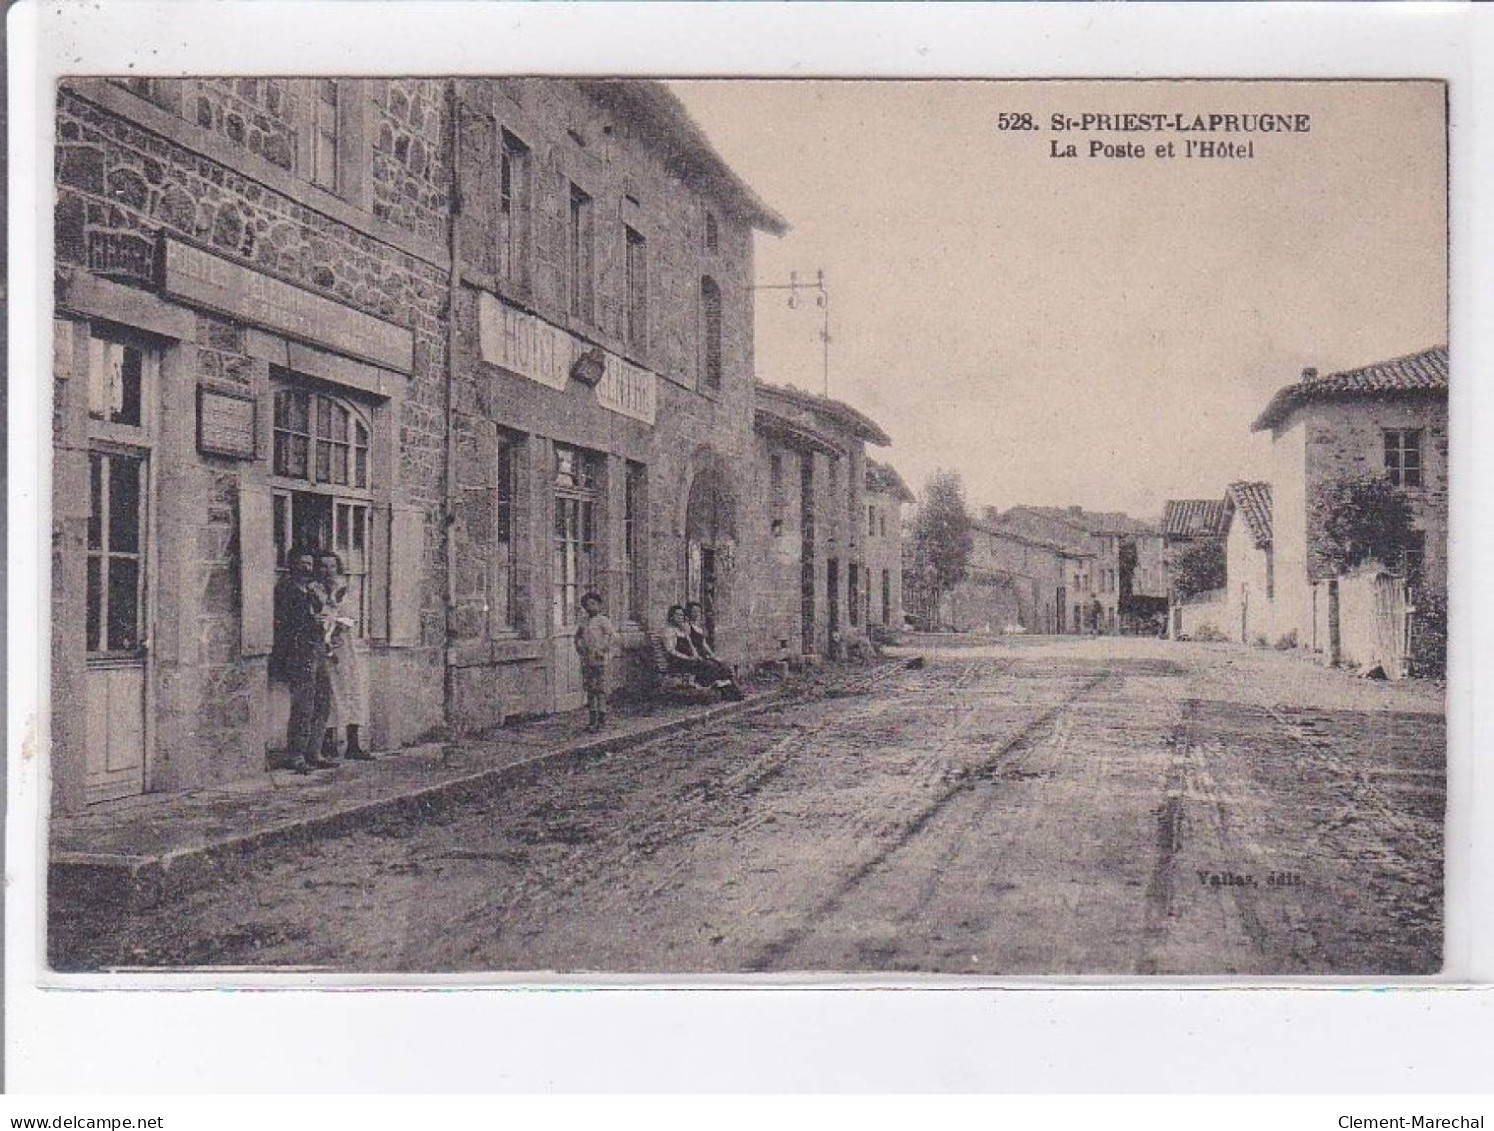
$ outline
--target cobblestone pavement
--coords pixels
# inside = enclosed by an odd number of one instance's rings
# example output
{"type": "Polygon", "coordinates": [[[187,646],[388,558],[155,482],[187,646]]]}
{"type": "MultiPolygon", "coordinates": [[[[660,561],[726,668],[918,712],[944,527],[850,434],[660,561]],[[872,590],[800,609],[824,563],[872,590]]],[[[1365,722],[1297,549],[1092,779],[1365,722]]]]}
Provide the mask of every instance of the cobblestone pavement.
{"type": "Polygon", "coordinates": [[[1009,976],[1055,974],[1424,974],[1441,967],[1445,728],[1439,687],[1359,681],[1277,653],[1149,640],[1056,638],[926,648],[923,669],[882,668],[844,690],[578,764],[525,766],[493,797],[425,824],[398,820],[260,861],[243,878],[82,936],[53,939],[59,966],[232,964],[316,966],[363,971],[943,972],[1009,976]]]}

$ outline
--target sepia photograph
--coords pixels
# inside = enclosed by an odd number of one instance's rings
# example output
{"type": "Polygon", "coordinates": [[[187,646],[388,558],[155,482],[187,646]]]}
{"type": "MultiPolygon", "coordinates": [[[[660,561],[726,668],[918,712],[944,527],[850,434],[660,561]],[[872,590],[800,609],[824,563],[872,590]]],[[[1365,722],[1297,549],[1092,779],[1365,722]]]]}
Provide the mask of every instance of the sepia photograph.
{"type": "Polygon", "coordinates": [[[1444,970],[1449,514],[1449,87],[1433,79],[1198,79],[1138,80],[799,79],[327,74],[71,75],[55,87],[52,210],[50,738],[47,763],[44,955],[51,974],[412,975],[882,978],[962,986],[969,978],[1431,978],[1444,970]]]}

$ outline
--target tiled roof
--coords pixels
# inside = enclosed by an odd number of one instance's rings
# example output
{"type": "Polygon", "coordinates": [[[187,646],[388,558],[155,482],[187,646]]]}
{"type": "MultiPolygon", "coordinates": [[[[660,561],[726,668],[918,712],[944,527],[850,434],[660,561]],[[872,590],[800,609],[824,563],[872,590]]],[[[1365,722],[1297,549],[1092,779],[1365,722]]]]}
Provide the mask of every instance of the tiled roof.
{"type": "Polygon", "coordinates": [[[916,501],[914,495],[896,470],[889,464],[884,464],[868,457],[865,461],[865,480],[867,490],[892,494],[902,502],[911,503],[916,501]]]}
{"type": "Polygon", "coordinates": [[[1039,537],[999,522],[992,522],[988,520],[977,520],[972,523],[973,528],[991,535],[1072,558],[1092,558],[1097,556],[1093,551],[1076,543],[1067,543],[1039,537]]]}
{"type": "Polygon", "coordinates": [[[1016,506],[1002,514],[991,512],[975,524],[979,528],[999,536],[1010,538],[1073,557],[1092,557],[1096,556],[1087,531],[1069,518],[1054,522],[1054,516],[1047,514],[1045,508],[1016,506]]]}
{"type": "Polygon", "coordinates": [[[1219,536],[1223,530],[1222,522],[1224,511],[1223,501],[1218,499],[1196,499],[1192,500],[1166,500],[1160,531],[1166,536],[1183,537],[1206,537],[1219,536]]]}
{"type": "Polygon", "coordinates": [[[1150,524],[1133,518],[1123,512],[1091,512],[1086,510],[1062,507],[1025,505],[1012,509],[1026,511],[1047,516],[1067,523],[1087,533],[1102,534],[1144,534],[1157,532],[1150,524]]]}
{"type": "Polygon", "coordinates": [[[1265,482],[1242,482],[1231,483],[1227,490],[1226,501],[1230,512],[1243,515],[1253,543],[1257,548],[1264,548],[1272,543],[1272,493],[1270,484],[1265,482]]]}
{"type": "Polygon", "coordinates": [[[1302,379],[1279,390],[1252,426],[1252,431],[1266,431],[1281,423],[1301,404],[1311,400],[1364,396],[1376,397],[1406,393],[1447,393],[1449,379],[1448,354],[1446,346],[1437,346],[1420,352],[1354,369],[1320,376],[1311,370],[1305,371],[1302,379]]]}

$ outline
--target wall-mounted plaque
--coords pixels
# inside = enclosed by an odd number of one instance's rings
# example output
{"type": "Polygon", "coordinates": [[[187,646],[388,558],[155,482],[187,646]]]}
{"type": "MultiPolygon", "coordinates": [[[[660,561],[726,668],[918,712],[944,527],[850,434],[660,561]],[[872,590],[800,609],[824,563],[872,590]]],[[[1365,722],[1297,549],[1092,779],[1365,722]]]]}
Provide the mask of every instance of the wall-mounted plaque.
{"type": "Polygon", "coordinates": [[[199,386],[197,399],[198,419],[197,438],[199,451],[206,454],[253,460],[257,456],[256,433],[256,402],[250,394],[225,391],[199,386]]]}

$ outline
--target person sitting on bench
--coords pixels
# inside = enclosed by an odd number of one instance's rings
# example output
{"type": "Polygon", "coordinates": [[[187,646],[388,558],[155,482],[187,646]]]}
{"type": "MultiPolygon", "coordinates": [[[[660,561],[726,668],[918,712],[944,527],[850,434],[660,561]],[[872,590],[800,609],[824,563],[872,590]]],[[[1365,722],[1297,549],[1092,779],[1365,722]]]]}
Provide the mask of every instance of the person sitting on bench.
{"type": "Polygon", "coordinates": [[[667,662],[671,670],[687,673],[692,676],[698,686],[714,688],[724,699],[741,700],[743,696],[730,668],[718,659],[701,655],[692,640],[691,628],[683,606],[675,605],[668,610],[667,623],[661,635],[667,662]]]}

